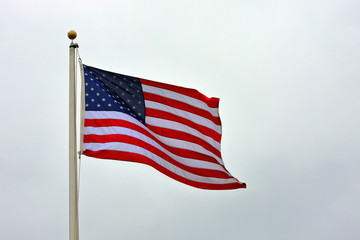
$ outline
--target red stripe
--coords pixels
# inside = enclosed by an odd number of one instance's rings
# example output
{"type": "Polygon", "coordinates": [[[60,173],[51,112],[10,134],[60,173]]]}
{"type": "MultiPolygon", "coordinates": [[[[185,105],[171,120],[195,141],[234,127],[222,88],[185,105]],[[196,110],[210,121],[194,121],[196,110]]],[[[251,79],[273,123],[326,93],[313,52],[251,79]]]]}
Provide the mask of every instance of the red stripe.
{"type": "Polygon", "coordinates": [[[204,95],[197,90],[189,88],[186,88],[168,84],[153,81],[144,79],[140,79],[140,83],[143,84],[159,88],[161,88],[175,92],[197,99],[204,102],[205,103],[210,107],[214,108],[218,108],[219,104],[219,98],[209,98],[204,95]]]}
{"type": "Polygon", "coordinates": [[[215,141],[220,142],[221,140],[221,134],[220,134],[212,129],[202,125],[200,125],[191,121],[187,119],[171,113],[155,109],[147,108],[146,111],[146,116],[151,117],[164,119],[174,121],[179,123],[184,124],[196,130],[205,135],[214,139],[215,141]]]}
{"type": "Polygon", "coordinates": [[[85,119],[84,124],[85,127],[102,127],[117,126],[130,128],[130,126],[138,127],[138,129],[142,129],[142,128],[133,123],[130,122],[125,120],[119,119],[85,119]]]}
{"type": "Polygon", "coordinates": [[[242,188],[246,188],[246,184],[238,182],[239,183],[221,184],[216,184],[202,183],[190,180],[180,176],[172,172],[151,160],[151,159],[139,154],[127,152],[115,151],[106,150],[96,151],[87,150],[82,153],[87,156],[92,157],[104,159],[110,159],[126,161],[135,162],[145,164],[151,166],[162,173],[173,179],[188,185],[199,188],[203,189],[214,190],[225,190],[242,188]]]}
{"type": "Polygon", "coordinates": [[[217,125],[221,125],[220,118],[214,116],[209,112],[203,109],[195,107],[180,101],[168,98],[151,93],[143,92],[144,98],[146,100],[154,101],[160,103],[167,105],[171,107],[186,111],[200,116],[210,120],[211,121],[215,124],[217,125]]]}
{"type": "Polygon", "coordinates": [[[141,140],[137,138],[126,135],[115,134],[113,135],[84,135],[84,143],[100,143],[115,142],[119,142],[131,144],[140,147],[149,151],[162,158],[168,162],[188,172],[201,176],[209,177],[224,178],[224,179],[231,178],[225,169],[222,171],[209,169],[190,167],[178,162],[174,159],[168,155],[152,145],[141,140]]]}
{"type": "Polygon", "coordinates": [[[147,136],[158,143],[161,146],[172,153],[179,156],[192,159],[196,159],[210,162],[219,164],[218,163],[218,161],[213,157],[200,153],[186,149],[177,148],[169,146],[165,144],[159,140],[150,133],[144,129],[135,124],[132,123],[124,120],[112,119],[85,119],[85,126],[102,127],[118,126],[128,128],[134,130],[147,136]]]}

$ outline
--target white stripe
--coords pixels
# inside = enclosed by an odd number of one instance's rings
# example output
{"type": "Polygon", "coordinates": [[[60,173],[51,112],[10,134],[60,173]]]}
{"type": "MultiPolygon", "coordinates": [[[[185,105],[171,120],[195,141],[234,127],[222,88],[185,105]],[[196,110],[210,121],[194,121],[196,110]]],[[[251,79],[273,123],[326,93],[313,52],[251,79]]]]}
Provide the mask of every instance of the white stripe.
{"type": "Polygon", "coordinates": [[[207,127],[221,134],[221,126],[216,124],[210,120],[201,116],[182,110],[163,104],[157,102],[146,100],[145,99],[145,104],[146,108],[148,108],[160,110],[171,113],[175,115],[180,116],[200,125],[207,127]]]}
{"type": "Polygon", "coordinates": [[[206,142],[220,151],[221,149],[220,143],[215,140],[212,138],[203,134],[197,130],[193,128],[192,128],[187,125],[169,120],[151,117],[146,117],[146,122],[148,126],[152,126],[166,128],[175,130],[188,133],[199,138],[204,140],[206,142]]]}
{"type": "Polygon", "coordinates": [[[186,171],[170,163],[153,153],[145,149],[138,146],[133,145],[124,143],[116,143],[110,142],[112,143],[85,143],[86,149],[93,150],[91,151],[108,150],[123,151],[127,152],[136,153],[147,157],[161,166],[162,166],[175,174],[190,180],[202,183],[215,184],[221,184],[238,183],[237,179],[232,178],[226,179],[200,176],[186,171]]]}
{"type": "Polygon", "coordinates": [[[216,117],[220,117],[219,116],[218,108],[213,108],[209,107],[206,103],[200,100],[184,95],[180,93],[174,92],[170,90],[165,89],[147,85],[143,83],[142,82],[142,86],[143,92],[152,93],[161,96],[166,96],[166,98],[170,98],[171,99],[180,101],[198,108],[203,109],[207,111],[211,114],[216,117]]]}
{"type": "Polygon", "coordinates": [[[116,111],[86,111],[85,114],[85,118],[88,119],[121,119],[126,120],[130,122],[134,123],[140,126],[140,125],[145,126],[142,124],[136,119],[125,113],[116,111]]]}
{"type": "MultiPolygon", "coordinates": [[[[128,128],[115,126],[113,127],[84,127],[84,134],[87,135],[91,134],[100,135],[121,134],[134,137],[150,144],[182,164],[193,167],[208,168],[223,171],[223,169],[217,164],[212,163],[195,159],[186,158],[176,155],[170,151],[164,148],[155,141],[147,136],[137,131],[128,128]],[[200,167],[204,163],[210,163],[209,167],[200,167]],[[210,165],[216,166],[216,168],[211,168],[210,165]],[[192,165],[195,161],[197,165],[192,165]]],[[[221,164],[223,165],[222,159],[211,152],[205,149],[201,146],[197,144],[190,142],[160,136],[154,133],[150,130],[145,127],[142,127],[161,142],[168,146],[178,148],[187,149],[204,154],[217,160],[221,164]]]]}
{"type": "MultiPolygon", "coordinates": [[[[146,121],[147,125],[151,125],[154,126],[167,128],[185,132],[200,138],[207,142],[214,147],[220,151],[221,147],[220,148],[220,143],[210,137],[205,135],[194,129],[186,125],[168,120],[155,118],[151,117],[146,117],[146,121]]],[[[134,118],[125,113],[114,111],[85,111],[85,119],[122,119],[130,122],[142,127],[144,127],[144,125],[134,118]]],[[[148,128],[145,129],[149,130],[148,128]]]]}

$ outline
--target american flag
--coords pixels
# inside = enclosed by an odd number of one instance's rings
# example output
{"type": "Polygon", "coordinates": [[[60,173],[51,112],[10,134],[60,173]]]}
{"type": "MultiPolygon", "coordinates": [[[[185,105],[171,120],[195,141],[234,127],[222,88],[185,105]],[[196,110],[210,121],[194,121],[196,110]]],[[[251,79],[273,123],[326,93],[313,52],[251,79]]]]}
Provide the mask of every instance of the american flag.
{"type": "Polygon", "coordinates": [[[219,99],[207,97],[196,90],[133,77],[107,71],[83,65],[85,84],[85,108],[83,146],[83,154],[90,157],[136,162],[149,165],[171,178],[188,185],[203,189],[227,189],[246,188],[245,183],[240,182],[229,173],[225,167],[221,157],[220,145],[221,137],[221,124],[218,111],[219,99]]]}

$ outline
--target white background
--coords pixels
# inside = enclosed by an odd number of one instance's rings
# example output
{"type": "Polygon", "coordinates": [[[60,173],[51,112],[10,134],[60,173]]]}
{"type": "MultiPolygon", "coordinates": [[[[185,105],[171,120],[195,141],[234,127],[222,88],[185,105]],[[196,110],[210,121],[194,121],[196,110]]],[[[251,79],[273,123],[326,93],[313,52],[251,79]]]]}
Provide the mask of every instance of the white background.
{"type": "Polygon", "coordinates": [[[248,189],[225,191],[210,191],[193,188],[170,179],[148,166],[133,163],[86,158],[82,158],[80,193],[80,238],[89,240],[106,239],[154,239],[158,240],[203,239],[274,239],[279,240],[302,239],[360,239],[359,140],[360,104],[359,100],[360,4],[356,0],[284,1],[193,1],[119,1],[16,0],[0,2],[1,135],[0,140],[0,239],[47,239],[68,239],[68,50],[70,42],[66,33],[72,29],[77,30],[80,54],[85,64],[111,71],[198,89],[208,96],[221,97],[220,112],[223,126],[222,153],[226,167],[239,180],[247,183],[248,189]]]}

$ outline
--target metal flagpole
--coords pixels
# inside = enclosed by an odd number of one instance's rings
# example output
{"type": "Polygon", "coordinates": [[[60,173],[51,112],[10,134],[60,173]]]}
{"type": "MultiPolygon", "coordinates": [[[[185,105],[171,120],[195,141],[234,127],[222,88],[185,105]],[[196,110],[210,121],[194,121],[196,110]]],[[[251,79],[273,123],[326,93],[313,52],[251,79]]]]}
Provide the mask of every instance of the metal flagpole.
{"type": "Polygon", "coordinates": [[[75,73],[76,75],[75,67],[76,69],[75,49],[78,48],[78,44],[73,42],[77,35],[75,31],[69,31],[68,36],[71,41],[69,52],[69,240],[79,240],[78,205],[78,191],[77,162],[76,129],[76,78],[75,73]]]}

